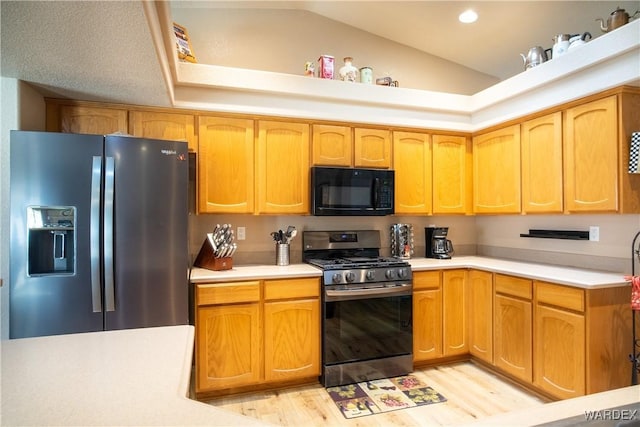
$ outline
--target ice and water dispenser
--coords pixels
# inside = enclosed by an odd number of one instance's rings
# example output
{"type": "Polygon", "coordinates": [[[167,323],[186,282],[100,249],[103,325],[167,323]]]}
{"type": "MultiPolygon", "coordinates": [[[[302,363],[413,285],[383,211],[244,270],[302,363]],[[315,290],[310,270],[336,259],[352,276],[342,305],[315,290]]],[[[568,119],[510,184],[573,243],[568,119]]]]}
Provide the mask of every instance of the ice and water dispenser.
{"type": "Polygon", "coordinates": [[[28,256],[28,274],[32,276],[66,274],[75,274],[75,259],[76,235],[75,231],[76,219],[76,207],[66,206],[62,207],[58,206],[29,206],[27,210],[28,256]]]}

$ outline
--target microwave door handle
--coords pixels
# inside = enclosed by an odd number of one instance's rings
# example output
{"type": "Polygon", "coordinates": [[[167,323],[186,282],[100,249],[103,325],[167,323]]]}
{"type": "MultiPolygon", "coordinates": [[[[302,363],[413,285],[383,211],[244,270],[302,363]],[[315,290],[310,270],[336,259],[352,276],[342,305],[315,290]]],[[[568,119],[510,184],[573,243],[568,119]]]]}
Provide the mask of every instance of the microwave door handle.
{"type": "Polygon", "coordinates": [[[373,195],[373,205],[374,209],[378,208],[379,196],[380,179],[378,178],[374,178],[373,195]]]}

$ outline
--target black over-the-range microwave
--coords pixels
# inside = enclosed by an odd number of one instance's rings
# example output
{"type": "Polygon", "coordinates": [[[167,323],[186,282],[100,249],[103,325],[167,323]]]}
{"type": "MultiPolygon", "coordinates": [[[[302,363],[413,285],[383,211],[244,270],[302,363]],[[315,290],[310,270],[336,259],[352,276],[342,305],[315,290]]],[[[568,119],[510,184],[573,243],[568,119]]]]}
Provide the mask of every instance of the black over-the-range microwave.
{"type": "Polygon", "coordinates": [[[311,210],[313,215],[320,216],[377,216],[390,215],[394,213],[394,171],[373,169],[325,167],[311,167],[311,210]]]}

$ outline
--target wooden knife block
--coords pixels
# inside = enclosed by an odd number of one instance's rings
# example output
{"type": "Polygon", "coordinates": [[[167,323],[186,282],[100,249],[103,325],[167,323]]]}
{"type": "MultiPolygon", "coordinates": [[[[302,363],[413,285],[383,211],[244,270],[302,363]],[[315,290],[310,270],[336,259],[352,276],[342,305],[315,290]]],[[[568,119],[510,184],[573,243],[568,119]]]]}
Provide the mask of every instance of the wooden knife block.
{"type": "Polygon", "coordinates": [[[194,266],[216,271],[227,270],[232,269],[232,258],[230,257],[216,258],[212,247],[209,241],[206,237],[205,240],[194,262],[194,266]]]}

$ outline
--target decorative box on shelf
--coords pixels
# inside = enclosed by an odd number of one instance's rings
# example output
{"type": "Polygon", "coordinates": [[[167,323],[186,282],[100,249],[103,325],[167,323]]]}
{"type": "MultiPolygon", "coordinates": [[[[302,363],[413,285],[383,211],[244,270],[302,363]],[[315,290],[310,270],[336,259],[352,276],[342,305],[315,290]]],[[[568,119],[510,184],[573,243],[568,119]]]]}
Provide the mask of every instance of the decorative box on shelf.
{"type": "Polygon", "coordinates": [[[194,262],[194,266],[216,271],[227,270],[233,267],[232,257],[215,257],[214,250],[209,239],[205,239],[205,240],[194,262]]]}

